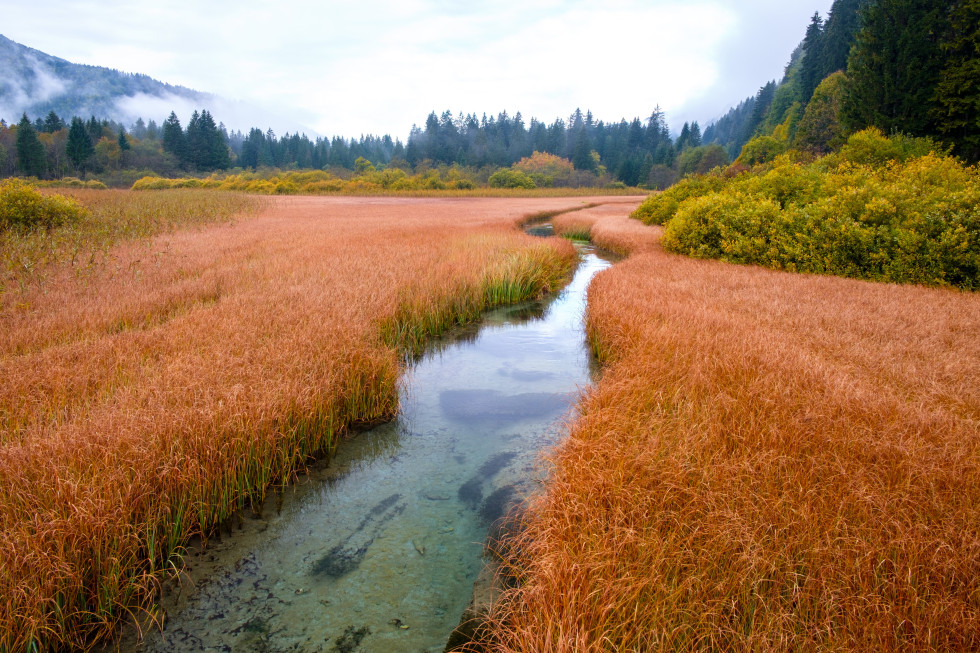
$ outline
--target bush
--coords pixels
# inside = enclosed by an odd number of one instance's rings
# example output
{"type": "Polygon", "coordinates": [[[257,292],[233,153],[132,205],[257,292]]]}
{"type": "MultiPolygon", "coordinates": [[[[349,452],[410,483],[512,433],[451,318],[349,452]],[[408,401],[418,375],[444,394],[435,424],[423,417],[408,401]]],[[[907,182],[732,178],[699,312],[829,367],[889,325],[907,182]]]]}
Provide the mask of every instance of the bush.
{"type": "Polygon", "coordinates": [[[641,220],[647,224],[653,224],[662,225],[672,218],[682,202],[690,197],[721,189],[725,182],[720,176],[712,174],[685,178],[659,194],[651,195],[635,209],[631,216],[641,220]]]}
{"type": "Polygon", "coordinates": [[[860,165],[881,166],[891,161],[905,162],[909,159],[925,156],[931,152],[947,153],[930,138],[914,138],[899,133],[887,138],[879,128],[872,127],[856,133],[849,137],[838,153],[826,158],[826,165],[833,165],[847,162],[860,165]]]}
{"type": "Polygon", "coordinates": [[[87,215],[87,211],[72,199],[61,195],[43,195],[33,186],[19,179],[11,178],[0,182],[0,230],[41,228],[48,229],[70,223],[87,215]]]}
{"type": "Polygon", "coordinates": [[[778,156],[786,151],[786,143],[772,136],[765,135],[756,137],[748,141],[742,148],[736,162],[748,166],[752,166],[769,162],[773,160],[778,156]]]}
{"type": "Polygon", "coordinates": [[[647,223],[666,224],[662,243],[667,250],[691,255],[800,271],[897,282],[955,286],[966,289],[980,289],[980,170],[964,166],[947,155],[931,153],[931,141],[896,136],[888,138],[875,129],[854,134],[840,152],[809,164],[793,163],[785,154],[751,172],[734,176],[710,175],[686,179],[661,194],[648,198],[633,214],[647,223]]]}
{"type": "Polygon", "coordinates": [[[536,188],[535,182],[526,174],[518,170],[514,170],[509,168],[499,170],[489,177],[488,183],[490,187],[497,188],[518,188],[531,189],[536,188]]]}
{"type": "Polygon", "coordinates": [[[132,190],[162,190],[171,188],[171,181],[167,179],[159,177],[154,177],[146,176],[133,183],[132,190]]]}

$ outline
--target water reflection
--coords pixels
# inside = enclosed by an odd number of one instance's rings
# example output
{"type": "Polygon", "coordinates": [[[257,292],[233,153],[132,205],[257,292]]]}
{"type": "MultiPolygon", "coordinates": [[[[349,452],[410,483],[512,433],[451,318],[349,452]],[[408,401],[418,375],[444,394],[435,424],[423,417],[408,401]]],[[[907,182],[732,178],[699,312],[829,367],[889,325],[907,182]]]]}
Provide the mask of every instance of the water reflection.
{"type": "Polygon", "coordinates": [[[582,330],[586,284],[596,272],[610,264],[587,250],[572,283],[554,299],[499,309],[488,314],[480,329],[461,340],[444,340],[413,367],[406,382],[398,419],[361,434],[341,446],[335,458],[285,495],[281,512],[248,522],[243,532],[187,560],[197,584],[169,593],[164,602],[170,616],[165,629],[134,648],[152,651],[441,651],[470,597],[488,527],[515,497],[530,491],[537,453],[552,442],[561,419],[589,379],[590,360],[582,330]]]}

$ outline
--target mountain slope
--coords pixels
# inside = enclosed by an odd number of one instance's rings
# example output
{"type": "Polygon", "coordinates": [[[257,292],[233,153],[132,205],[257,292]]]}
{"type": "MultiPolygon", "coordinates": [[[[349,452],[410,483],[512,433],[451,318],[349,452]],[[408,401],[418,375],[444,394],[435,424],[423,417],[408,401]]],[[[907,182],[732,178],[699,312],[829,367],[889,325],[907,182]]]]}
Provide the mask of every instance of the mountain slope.
{"type": "Polygon", "coordinates": [[[42,116],[53,110],[63,117],[95,115],[116,120],[131,119],[127,106],[132,106],[132,100],[149,99],[180,99],[200,104],[213,101],[214,96],[178,86],[174,86],[157,81],[145,75],[124,73],[113,69],[72,63],[17,43],[0,35],[0,116],[13,123],[25,112],[31,117],[42,116]]]}
{"type": "Polygon", "coordinates": [[[185,122],[194,109],[207,109],[229,128],[246,130],[255,126],[274,128],[278,132],[302,132],[315,136],[315,131],[290,119],[244,103],[229,100],[215,95],[161,82],[146,75],[126,73],[107,68],[73,63],[20,44],[0,35],[0,117],[9,124],[17,122],[24,112],[32,119],[43,117],[52,110],[67,121],[71,116],[106,118],[128,125],[140,117],[160,123],[173,111],[185,122]]]}

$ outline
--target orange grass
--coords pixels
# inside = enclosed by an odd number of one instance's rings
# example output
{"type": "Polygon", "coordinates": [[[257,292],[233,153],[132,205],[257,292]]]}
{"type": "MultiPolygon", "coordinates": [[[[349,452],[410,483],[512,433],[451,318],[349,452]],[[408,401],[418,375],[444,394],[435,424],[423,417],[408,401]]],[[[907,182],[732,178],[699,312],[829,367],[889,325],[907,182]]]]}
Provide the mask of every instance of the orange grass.
{"type": "MultiPolygon", "coordinates": [[[[980,649],[980,316],[980,295],[794,274],[665,254],[654,245],[660,230],[644,227],[645,241],[609,206],[591,227],[634,255],[597,276],[590,288],[586,331],[606,367],[601,380],[583,401],[568,438],[548,457],[553,473],[544,493],[530,502],[522,536],[508,544],[520,562],[512,569],[522,581],[496,607],[496,651],[831,650],[872,651],[980,649]]],[[[583,220],[585,211],[555,220],[583,220]]]]}
{"type": "Polygon", "coordinates": [[[526,214],[579,207],[579,199],[471,199],[289,198],[270,201],[251,219],[116,246],[101,269],[79,277],[68,263],[27,287],[0,312],[0,521],[0,651],[87,648],[111,632],[128,612],[150,608],[157,584],[170,567],[178,566],[181,546],[250,506],[259,511],[270,484],[283,484],[312,456],[329,452],[350,424],[389,418],[395,413],[403,353],[416,351],[423,339],[494,304],[535,295],[562,284],[576,257],[569,243],[530,238],[513,228],[526,214]]]}

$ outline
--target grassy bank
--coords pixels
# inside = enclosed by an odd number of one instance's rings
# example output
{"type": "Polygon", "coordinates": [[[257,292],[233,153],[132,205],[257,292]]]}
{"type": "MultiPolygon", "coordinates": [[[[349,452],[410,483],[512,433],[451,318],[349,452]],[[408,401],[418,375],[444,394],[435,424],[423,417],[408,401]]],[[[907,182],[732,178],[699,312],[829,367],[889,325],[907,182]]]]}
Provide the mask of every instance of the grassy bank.
{"type": "MultiPolygon", "coordinates": [[[[980,298],[970,293],[792,274],[666,254],[654,245],[661,228],[646,226],[646,238],[623,225],[624,216],[594,217],[589,228],[634,254],[596,278],[589,292],[587,335],[606,367],[601,380],[581,405],[582,416],[550,457],[552,476],[544,494],[531,503],[522,535],[513,542],[520,586],[506,594],[495,615],[497,651],[670,650],[974,650],[980,643],[980,471],[980,298]]],[[[591,217],[583,211],[566,218],[578,221],[591,217]]]]}
{"type": "Polygon", "coordinates": [[[70,260],[52,264],[42,282],[24,284],[3,308],[0,351],[0,545],[7,554],[0,576],[0,650],[85,648],[110,633],[129,612],[150,607],[157,583],[179,560],[180,545],[194,534],[206,536],[220,523],[247,509],[261,510],[269,485],[285,483],[308,458],[331,450],[350,424],[388,418],[395,412],[403,350],[494,303],[512,301],[556,288],[566,277],[576,257],[570,243],[536,240],[513,230],[523,215],[577,205],[569,200],[475,200],[470,202],[417,200],[292,198],[261,206],[251,218],[194,230],[174,229],[148,239],[117,241],[96,271],[79,276],[70,260]]]}

